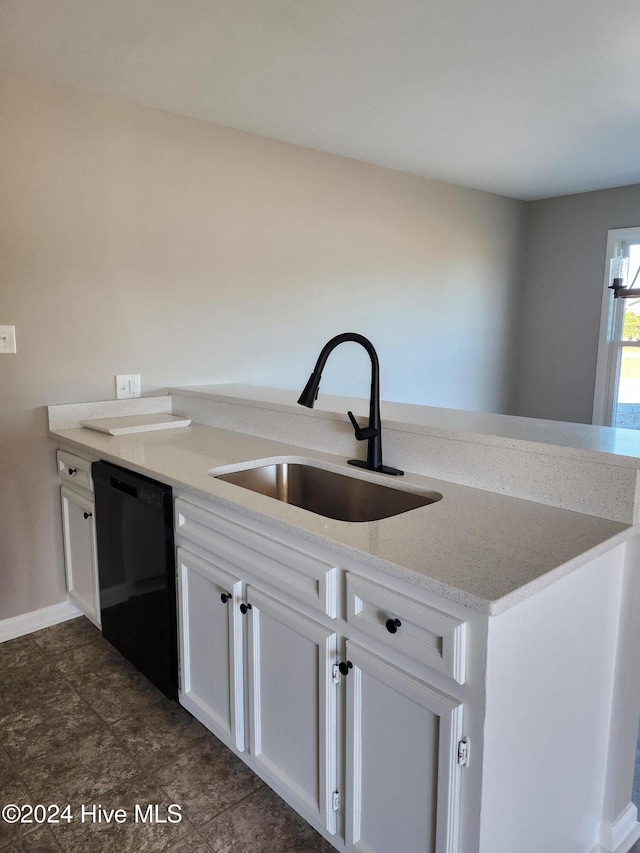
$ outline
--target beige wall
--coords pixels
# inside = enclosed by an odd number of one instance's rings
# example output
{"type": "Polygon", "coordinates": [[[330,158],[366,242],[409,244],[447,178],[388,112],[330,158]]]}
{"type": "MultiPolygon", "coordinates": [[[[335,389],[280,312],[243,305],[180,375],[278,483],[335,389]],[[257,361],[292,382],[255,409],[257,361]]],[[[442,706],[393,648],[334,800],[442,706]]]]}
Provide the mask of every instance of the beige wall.
{"type": "MultiPolygon", "coordinates": [[[[54,445],[46,438],[44,404],[114,398],[113,374],[139,372],[147,395],[172,384],[236,381],[301,389],[322,345],[334,334],[351,329],[372,338],[381,358],[383,398],[463,408],[505,411],[509,406],[513,360],[512,343],[525,204],[493,195],[430,181],[62,87],[0,78],[0,323],[17,325],[18,354],[0,357],[1,410],[0,619],[61,601],[65,596],[54,445]]],[[[367,395],[369,361],[350,344],[334,354],[325,371],[323,391],[367,395]]]]}
{"type": "Polygon", "coordinates": [[[640,184],[621,188],[554,198],[530,203],[527,229],[528,243],[521,337],[518,347],[521,351],[520,370],[514,412],[519,415],[591,424],[592,419],[608,229],[640,226],[640,184]]]}

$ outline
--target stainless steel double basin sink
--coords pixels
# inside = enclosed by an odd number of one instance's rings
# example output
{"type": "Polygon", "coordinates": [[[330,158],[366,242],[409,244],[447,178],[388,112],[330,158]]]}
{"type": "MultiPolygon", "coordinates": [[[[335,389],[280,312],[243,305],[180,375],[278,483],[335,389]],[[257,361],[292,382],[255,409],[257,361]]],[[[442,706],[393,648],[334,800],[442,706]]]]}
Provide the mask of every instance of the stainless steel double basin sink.
{"type": "Polygon", "coordinates": [[[408,491],[358,477],[352,476],[304,462],[281,461],[264,464],[258,463],[254,466],[225,473],[209,472],[218,479],[307,510],[328,518],[351,522],[368,522],[383,519],[434,503],[443,497],[440,493],[426,490],[408,491]]]}

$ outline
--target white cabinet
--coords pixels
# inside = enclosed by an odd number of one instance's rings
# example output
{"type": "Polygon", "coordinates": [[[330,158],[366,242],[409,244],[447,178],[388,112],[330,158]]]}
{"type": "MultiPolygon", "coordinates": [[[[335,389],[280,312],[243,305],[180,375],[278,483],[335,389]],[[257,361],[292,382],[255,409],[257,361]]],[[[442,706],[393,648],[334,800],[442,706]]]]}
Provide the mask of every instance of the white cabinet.
{"type": "Polygon", "coordinates": [[[175,502],[175,535],[178,542],[185,541],[202,549],[208,555],[215,555],[216,564],[242,567],[245,575],[254,574],[266,583],[269,588],[282,593],[315,613],[333,618],[336,614],[338,570],[335,564],[301,547],[275,535],[272,531],[262,530],[261,526],[228,510],[206,508],[177,496],[175,502]]]}
{"type": "Polygon", "coordinates": [[[463,737],[463,705],[459,685],[465,681],[465,622],[354,573],[338,569],[329,559],[298,540],[252,524],[229,510],[197,505],[178,497],[175,510],[177,546],[181,645],[181,703],[223,741],[339,849],[370,853],[455,853],[458,849],[458,815],[462,774],[457,751],[463,737]]]}
{"type": "Polygon", "coordinates": [[[400,850],[404,853],[453,853],[458,849],[457,822],[461,768],[458,762],[458,744],[462,737],[462,703],[351,641],[346,641],[346,653],[349,669],[347,678],[346,803],[346,850],[367,853],[400,850]]]}
{"type": "Polygon", "coordinates": [[[336,815],[331,805],[336,782],[336,700],[331,668],[336,656],[336,633],[241,580],[242,566],[236,575],[218,564],[227,562],[211,553],[205,559],[180,546],[177,551],[181,683],[179,696],[181,704],[226,743],[240,753],[248,752],[251,766],[306,817],[335,833],[336,815]],[[247,680],[246,702],[244,688],[245,676],[247,680]]]}
{"type": "Polygon", "coordinates": [[[458,851],[458,823],[461,771],[458,754],[463,738],[463,704],[453,691],[466,680],[466,623],[460,619],[349,570],[346,574],[347,661],[346,820],[345,830],[347,850],[365,852],[402,849],[404,853],[422,853],[426,850],[448,853],[458,851]],[[449,683],[453,692],[444,691],[425,676],[424,665],[441,676],[439,683],[449,683]],[[421,666],[422,678],[410,671],[414,662],[421,666]]]}
{"type": "Polygon", "coordinates": [[[57,457],[60,476],[63,483],[61,490],[61,503],[63,527],[63,540],[67,587],[69,598],[96,626],[100,627],[100,613],[95,524],[95,511],[91,473],[91,463],[87,460],[59,450],[57,457]]]}
{"type": "Polygon", "coordinates": [[[177,496],[175,504],[181,671],[180,700],[183,706],[247,761],[252,768],[308,820],[331,836],[337,830],[337,817],[333,802],[337,784],[337,687],[333,679],[333,668],[337,660],[337,635],[332,623],[336,607],[336,566],[273,536],[263,535],[230,512],[213,512],[177,496]]]}
{"type": "Polygon", "coordinates": [[[248,683],[250,751],[263,777],[281,791],[288,791],[298,809],[332,833],[336,831],[336,812],[333,806],[333,795],[337,787],[336,768],[337,751],[336,728],[336,688],[332,681],[332,671],[336,658],[336,632],[249,586],[247,590],[248,642],[248,683]]]}
{"type": "Polygon", "coordinates": [[[350,632],[364,635],[385,656],[391,651],[404,655],[454,680],[459,684],[465,684],[466,646],[466,623],[451,615],[365,578],[349,570],[346,574],[347,606],[347,616],[350,632]]]}
{"type": "Polygon", "coordinates": [[[208,728],[242,753],[245,747],[243,649],[242,627],[239,608],[242,592],[242,585],[239,579],[183,548],[177,548],[177,561],[179,604],[179,638],[181,673],[181,703],[208,728]]]}

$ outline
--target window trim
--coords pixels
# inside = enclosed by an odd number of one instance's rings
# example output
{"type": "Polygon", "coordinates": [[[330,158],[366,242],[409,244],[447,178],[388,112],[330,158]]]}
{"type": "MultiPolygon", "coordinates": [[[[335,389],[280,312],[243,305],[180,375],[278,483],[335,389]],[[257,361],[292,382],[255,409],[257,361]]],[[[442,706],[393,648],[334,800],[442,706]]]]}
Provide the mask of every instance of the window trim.
{"type": "Polygon", "coordinates": [[[640,226],[627,228],[613,229],[608,231],[598,351],[595,384],[592,423],[598,425],[611,426],[613,419],[619,379],[619,363],[618,352],[622,346],[640,346],[640,342],[621,341],[624,300],[614,300],[613,292],[609,289],[610,263],[621,241],[640,244],[640,226]]]}

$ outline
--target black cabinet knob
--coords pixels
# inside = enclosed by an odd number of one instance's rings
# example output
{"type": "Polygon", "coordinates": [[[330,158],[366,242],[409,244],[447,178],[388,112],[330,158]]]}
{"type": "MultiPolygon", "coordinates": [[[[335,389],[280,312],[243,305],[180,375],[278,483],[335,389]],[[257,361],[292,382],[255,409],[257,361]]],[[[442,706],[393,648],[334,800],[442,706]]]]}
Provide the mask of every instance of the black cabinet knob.
{"type": "Polygon", "coordinates": [[[349,670],[352,669],[353,665],[351,661],[341,662],[338,665],[340,673],[344,676],[348,675],[349,670]]]}
{"type": "Polygon", "coordinates": [[[91,512],[86,512],[86,510],[83,514],[85,520],[93,516],[91,512]]]}
{"type": "Polygon", "coordinates": [[[68,468],[68,473],[71,477],[72,476],[76,474],[78,469],[76,468],[68,468]]]}
{"type": "Polygon", "coordinates": [[[220,597],[223,604],[226,604],[232,597],[232,595],[228,593],[222,593],[220,597]]]}
{"type": "Polygon", "coordinates": [[[385,623],[387,631],[392,634],[396,633],[398,629],[401,625],[401,621],[398,619],[393,619],[389,618],[385,623]]]}
{"type": "Polygon", "coordinates": [[[248,604],[242,603],[240,606],[240,610],[243,615],[245,615],[248,611],[248,610],[252,609],[252,605],[250,603],[248,604]]]}

